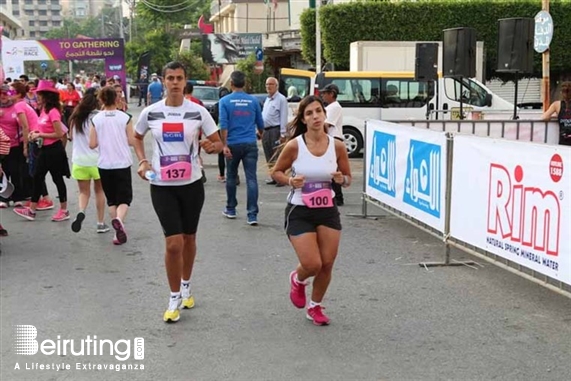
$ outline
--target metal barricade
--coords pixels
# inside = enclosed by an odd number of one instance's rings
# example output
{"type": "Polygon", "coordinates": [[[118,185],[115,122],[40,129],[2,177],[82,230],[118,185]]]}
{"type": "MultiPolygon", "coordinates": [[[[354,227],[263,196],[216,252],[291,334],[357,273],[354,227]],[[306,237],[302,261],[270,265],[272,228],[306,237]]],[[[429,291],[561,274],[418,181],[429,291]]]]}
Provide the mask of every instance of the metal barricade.
{"type": "Polygon", "coordinates": [[[394,217],[402,219],[423,231],[443,241],[444,247],[442,262],[422,262],[418,265],[422,267],[472,265],[477,263],[470,261],[463,261],[451,260],[450,256],[451,248],[453,247],[487,261],[497,266],[538,284],[567,297],[571,298],[571,285],[565,283],[505,258],[462,241],[451,237],[450,232],[452,189],[452,175],[454,134],[464,134],[468,133],[481,136],[539,143],[548,143],[554,136],[558,137],[558,124],[551,122],[529,121],[462,121],[404,121],[390,122],[443,132],[447,132],[447,160],[445,201],[446,209],[443,233],[404,213],[372,197],[367,194],[368,168],[367,162],[368,154],[367,150],[368,134],[367,123],[365,124],[363,177],[362,192],[362,207],[361,214],[346,214],[350,216],[376,220],[380,218],[394,217]],[[389,215],[370,215],[368,209],[368,204],[374,205],[386,211],[389,215]],[[499,131],[494,130],[499,127],[499,131]]]}
{"type": "Polygon", "coordinates": [[[401,124],[443,132],[448,132],[468,134],[495,138],[499,138],[549,144],[558,144],[559,140],[559,126],[557,122],[552,121],[548,122],[537,120],[401,120],[390,122],[394,123],[401,124]]]}

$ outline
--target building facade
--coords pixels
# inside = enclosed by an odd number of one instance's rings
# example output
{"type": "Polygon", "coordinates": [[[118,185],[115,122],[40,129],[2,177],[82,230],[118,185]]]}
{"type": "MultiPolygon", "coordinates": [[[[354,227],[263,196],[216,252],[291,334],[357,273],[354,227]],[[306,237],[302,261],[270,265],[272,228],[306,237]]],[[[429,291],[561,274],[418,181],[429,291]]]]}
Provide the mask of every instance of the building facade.
{"type": "Polygon", "coordinates": [[[0,2],[4,1],[12,3],[12,15],[20,19],[23,30],[23,34],[17,38],[30,39],[41,39],[45,33],[54,28],[59,28],[64,25],[61,10],[60,0],[0,0],[0,2]]]}
{"type": "Polygon", "coordinates": [[[113,7],[116,1],[110,0],[61,0],[62,14],[66,16],[74,19],[79,20],[90,17],[94,17],[98,15],[103,8],[109,7],[113,7]]]}
{"type": "Polygon", "coordinates": [[[0,24],[2,27],[2,36],[12,39],[15,39],[19,37],[23,37],[24,33],[22,26],[21,20],[19,18],[19,12],[14,12],[12,5],[12,0],[0,0],[0,24]]]}
{"type": "MultiPolygon", "coordinates": [[[[210,21],[214,26],[214,33],[261,33],[264,53],[269,59],[277,74],[282,67],[289,67],[301,69],[307,69],[311,66],[303,60],[301,53],[300,16],[304,10],[314,5],[316,0],[213,0],[211,6],[211,16],[210,21]]],[[[321,0],[322,5],[349,2],[353,0],[321,0]]]]}

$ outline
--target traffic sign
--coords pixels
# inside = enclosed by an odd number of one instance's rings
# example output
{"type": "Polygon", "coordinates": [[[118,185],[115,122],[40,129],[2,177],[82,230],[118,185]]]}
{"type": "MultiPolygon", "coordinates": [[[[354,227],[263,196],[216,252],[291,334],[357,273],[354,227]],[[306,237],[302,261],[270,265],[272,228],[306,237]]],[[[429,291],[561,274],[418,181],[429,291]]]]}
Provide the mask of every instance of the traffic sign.
{"type": "Polygon", "coordinates": [[[42,70],[46,70],[48,68],[48,64],[45,62],[41,62],[40,66],[42,70]]]}
{"type": "Polygon", "coordinates": [[[551,15],[546,11],[541,11],[536,14],[535,19],[534,46],[534,50],[538,53],[543,53],[548,50],[553,37],[553,21],[551,15]]]}
{"type": "Polygon", "coordinates": [[[255,52],[256,57],[256,61],[263,61],[263,51],[262,49],[258,47],[255,52]]]}

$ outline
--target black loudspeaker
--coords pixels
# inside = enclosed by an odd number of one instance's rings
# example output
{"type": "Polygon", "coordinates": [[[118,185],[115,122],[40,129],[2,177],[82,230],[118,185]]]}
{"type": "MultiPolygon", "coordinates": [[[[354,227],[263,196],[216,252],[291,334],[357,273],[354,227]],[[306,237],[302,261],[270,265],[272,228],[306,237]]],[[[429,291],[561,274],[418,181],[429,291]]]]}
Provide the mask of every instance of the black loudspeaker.
{"type": "Polygon", "coordinates": [[[443,75],[446,77],[466,77],[471,78],[476,76],[476,31],[472,28],[453,28],[443,30],[443,75]]]}
{"type": "Polygon", "coordinates": [[[498,20],[499,29],[498,44],[498,59],[497,72],[521,73],[528,74],[533,73],[533,63],[534,41],[535,22],[533,18],[510,18],[508,19],[502,19],[498,20]]]}
{"type": "Polygon", "coordinates": [[[416,48],[415,80],[420,81],[430,81],[438,79],[438,43],[417,43],[416,48]]]}

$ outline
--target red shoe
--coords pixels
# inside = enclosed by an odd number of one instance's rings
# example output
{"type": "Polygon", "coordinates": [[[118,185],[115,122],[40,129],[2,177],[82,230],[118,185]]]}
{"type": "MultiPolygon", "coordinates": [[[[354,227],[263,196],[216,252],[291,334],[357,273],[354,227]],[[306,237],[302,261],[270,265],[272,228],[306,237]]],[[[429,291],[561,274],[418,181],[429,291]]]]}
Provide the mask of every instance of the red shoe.
{"type": "Polygon", "coordinates": [[[53,215],[51,220],[55,222],[59,222],[67,220],[70,218],[70,214],[69,211],[60,209],[58,211],[55,215],[53,215]]]}
{"type": "Polygon", "coordinates": [[[306,285],[298,283],[295,279],[298,272],[294,271],[290,273],[290,299],[294,306],[298,308],[304,308],[306,304],[306,300],[305,289],[306,285]]]}
{"type": "Polygon", "coordinates": [[[44,199],[43,198],[39,200],[37,204],[36,210],[42,211],[49,210],[54,208],[54,204],[53,201],[44,199]]]}
{"type": "Polygon", "coordinates": [[[314,306],[316,307],[311,308],[307,308],[307,312],[306,317],[313,322],[313,324],[318,326],[327,325],[330,323],[330,319],[323,313],[322,309],[325,309],[319,305],[314,306]]]}
{"type": "Polygon", "coordinates": [[[34,221],[36,216],[36,212],[32,212],[32,210],[26,207],[22,208],[15,208],[13,209],[14,213],[15,213],[20,216],[31,221],[34,221]]]}
{"type": "Polygon", "coordinates": [[[116,234],[114,240],[114,244],[123,244],[127,242],[127,236],[123,222],[118,218],[116,218],[111,221],[112,226],[115,230],[116,234]],[[116,239],[118,243],[115,243],[116,239]]]}

